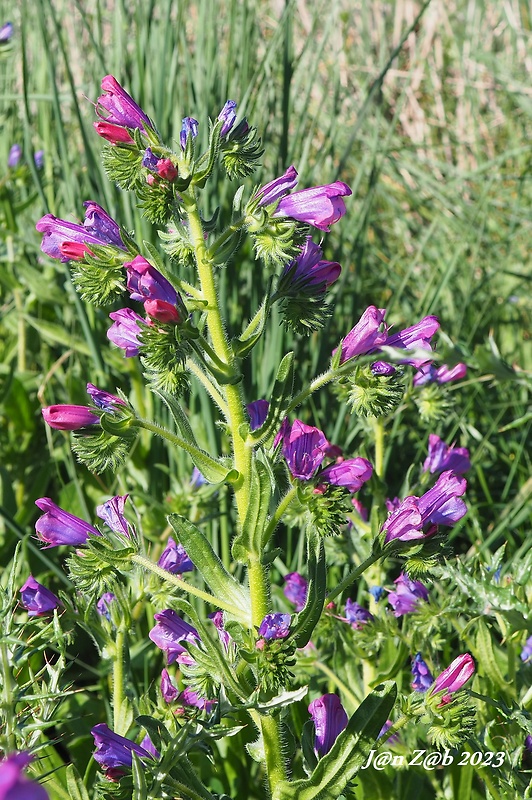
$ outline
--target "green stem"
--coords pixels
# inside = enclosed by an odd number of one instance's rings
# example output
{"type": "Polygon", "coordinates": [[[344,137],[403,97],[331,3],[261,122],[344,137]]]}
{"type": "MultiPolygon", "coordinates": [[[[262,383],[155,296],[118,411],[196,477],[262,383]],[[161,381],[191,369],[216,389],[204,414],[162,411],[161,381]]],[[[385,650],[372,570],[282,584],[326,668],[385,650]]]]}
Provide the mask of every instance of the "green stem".
{"type": "Polygon", "coordinates": [[[2,706],[4,714],[5,728],[4,738],[7,752],[11,752],[15,750],[17,745],[14,729],[16,724],[16,717],[14,705],[16,685],[13,678],[9,655],[6,643],[2,641],[0,644],[0,659],[2,667],[2,675],[3,691],[2,706]]]}
{"type": "Polygon", "coordinates": [[[328,371],[317,377],[304,389],[299,392],[292,400],[286,412],[288,413],[293,410],[307,399],[312,393],[333,380],[336,376],[336,371],[328,370],[328,371]]]}
{"type": "Polygon", "coordinates": [[[172,584],[181,590],[201,599],[205,602],[226,611],[246,625],[248,624],[247,619],[240,609],[221,599],[191,585],[174,574],[160,567],[156,564],[140,554],[135,554],[130,558],[133,562],[138,564],[153,573],[167,582],[172,584]]]}
{"type": "Polygon", "coordinates": [[[260,560],[260,556],[250,554],[248,565],[248,574],[251,602],[252,620],[252,624],[258,628],[269,610],[269,601],[267,579],[264,567],[260,560]]]}
{"type": "Polygon", "coordinates": [[[382,416],[374,419],[373,423],[375,443],[374,469],[375,473],[379,478],[383,478],[384,464],[384,420],[382,416]]]}
{"type": "Polygon", "coordinates": [[[227,405],[224,399],[218,390],[209,378],[192,359],[187,359],[186,365],[188,370],[195,376],[215,402],[227,420],[229,413],[227,405]]]}
{"type": "Polygon", "coordinates": [[[242,216],[226,228],[211,245],[206,252],[207,257],[211,260],[214,258],[218,249],[229,240],[232,235],[242,228],[245,218],[242,216]]]}
{"type": "Polygon", "coordinates": [[[327,594],[327,601],[329,602],[342,593],[347,588],[351,585],[353,581],[357,578],[376,561],[380,558],[380,554],[371,554],[369,557],[353,570],[339,583],[337,587],[327,594]]]}
{"type": "Polygon", "coordinates": [[[280,501],[264,532],[263,539],[263,544],[266,545],[276,528],[285,512],[297,495],[297,488],[294,484],[288,491],[280,501]]]}
{"type": "Polygon", "coordinates": [[[112,685],[113,727],[115,732],[122,736],[126,735],[129,727],[125,689],[125,680],[124,669],[126,656],[127,640],[126,632],[125,628],[121,626],[116,630],[115,649],[113,662],[112,685]]]}

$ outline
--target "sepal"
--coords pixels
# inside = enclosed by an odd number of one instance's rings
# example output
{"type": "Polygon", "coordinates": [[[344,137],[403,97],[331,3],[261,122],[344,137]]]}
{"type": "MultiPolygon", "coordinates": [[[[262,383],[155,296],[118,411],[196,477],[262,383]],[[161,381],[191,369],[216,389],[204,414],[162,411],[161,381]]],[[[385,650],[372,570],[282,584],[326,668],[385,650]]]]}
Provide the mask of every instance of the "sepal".
{"type": "Polygon", "coordinates": [[[136,437],[136,429],[130,428],[122,434],[114,435],[100,429],[94,432],[74,433],[73,438],[72,449],[78,459],[82,463],[92,472],[99,474],[108,469],[114,472],[124,464],[136,437]]]}
{"type": "Polygon", "coordinates": [[[248,125],[245,117],[222,141],[221,148],[223,165],[230,179],[247,177],[255,170],[264,152],[261,140],[257,135],[257,128],[248,125]]]}
{"type": "Polygon", "coordinates": [[[128,190],[133,190],[143,184],[142,167],[142,151],[138,149],[136,144],[132,143],[130,144],[112,145],[105,145],[102,150],[102,161],[105,172],[110,181],[117,184],[121,189],[128,190]]]}
{"type": "Polygon", "coordinates": [[[403,399],[405,391],[399,370],[389,376],[373,374],[370,364],[356,366],[351,374],[339,380],[338,385],[338,393],[345,399],[352,412],[359,416],[369,416],[378,417],[392,413],[403,399]]]}
{"type": "Polygon", "coordinates": [[[223,124],[221,120],[217,120],[212,127],[210,134],[208,151],[202,157],[198,163],[197,167],[201,166],[206,159],[206,166],[202,169],[198,169],[193,176],[192,183],[199,188],[204,188],[207,180],[211,175],[217,160],[220,149],[220,134],[223,124]]]}

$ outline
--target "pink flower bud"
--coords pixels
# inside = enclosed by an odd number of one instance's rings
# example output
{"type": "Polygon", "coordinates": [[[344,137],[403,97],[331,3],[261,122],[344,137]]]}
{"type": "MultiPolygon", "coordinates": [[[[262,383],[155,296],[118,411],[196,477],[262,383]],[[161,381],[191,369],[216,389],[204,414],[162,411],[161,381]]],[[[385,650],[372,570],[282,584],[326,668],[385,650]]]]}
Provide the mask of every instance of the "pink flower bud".
{"type": "Polygon", "coordinates": [[[53,429],[68,431],[77,430],[99,422],[99,418],[89,407],[73,405],[53,405],[42,409],[42,415],[46,423],[53,429]]]}

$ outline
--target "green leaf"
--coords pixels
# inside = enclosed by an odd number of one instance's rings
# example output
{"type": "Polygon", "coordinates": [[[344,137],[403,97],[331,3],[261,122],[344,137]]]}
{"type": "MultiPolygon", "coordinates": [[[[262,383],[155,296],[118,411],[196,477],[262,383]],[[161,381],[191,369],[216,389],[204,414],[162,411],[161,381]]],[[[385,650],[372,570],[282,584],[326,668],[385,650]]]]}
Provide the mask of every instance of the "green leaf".
{"type": "Polygon", "coordinates": [[[132,773],[133,787],[132,800],[149,800],[145,774],[145,768],[142,762],[136,753],[133,750],[132,755],[132,773]]]}
{"type": "Polygon", "coordinates": [[[85,787],[79,774],[73,764],[69,764],[66,769],[66,779],[68,792],[72,800],[89,800],[89,795],[85,787]]]}
{"type": "Polygon", "coordinates": [[[381,685],[368,695],[350,719],[346,728],[337,738],[331,750],[319,761],[310,778],[291,783],[283,782],[274,793],[274,800],[312,800],[317,797],[321,800],[337,800],[347,785],[358,773],[367,760],[382,727],[388,718],[396,698],[397,691],[395,683],[389,682],[381,685]]]}
{"type": "Polygon", "coordinates": [[[270,294],[269,288],[258,311],[240,336],[232,340],[231,345],[234,353],[237,358],[243,358],[251,351],[262,335],[269,315],[270,305],[270,294]]]}
{"type": "Polygon", "coordinates": [[[271,494],[271,484],[269,474],[264,464],[255,458],[252,460],[251,471],[250,500],[247,512],[240,532],[235,536],[232,547],[233,558],[243,564],[247,563],[249,555],[252,553],[258,556],[262,553],[263,547],[262,539],[268,513],[271,494]]]}
{"type": "Polygon", "coordinates": [[[167,518],[176,535],[178,542],[182,544],[190,558],[213,593],[241,610],[245,619],[249,620],[249,627],[251,627],[251,602],[248,590],[234,579],[227,571],[205,536],[196,526],[183,517],[173,514],[167,518]]]}
{"type": "Polygon", "coordinates": [[[476,647],[479,663],[483,671],[492,682],[500,689],[508,690],[509,686],[503,675],[497,662],[491,634],[486,624],[483,619],[478,619],[478,629],[476,639],[476,647]]]}
{"type": "Polygon", "coordinates": [[[280,364],[277,373],[269,403],[268,415],[262,426],[249,434],[249,440],[254,444],[260,443],[280,427],[282,420],[286,416],[286,411],[292,397],[294,369],[294,353],[291,351],[285,355],[280,364]]]}
{"type": "Polygon", "coordinates": [[[204,187],[207,180],[213,171],[220,148],[220,133],[223,125],[222,121],[217,120],[211,131],[209,143],[208,158],[207,166],[202,170],[193,175],[192,183],[200,188],[204,187]]]}
{"type": "Polygon", "coordinates": [[[326,564],[323,538],[319,534],[316,529],[307,527],[307,551],[308,573],[309,578],[306,604],[298,616],[294,631],[294,640],[298,648],[305,647],[309,641],[322,613],[326,595],[326,564]]]}
{"type": "Polygon", "coordinates": [[[244,707],[248,708],[255,709],[263,713],[286,707],[293,703],[303,699],[308,692],[308,686],[304,686],[295,690],[283,692],[266,702],[251,702],[244,707]]]}

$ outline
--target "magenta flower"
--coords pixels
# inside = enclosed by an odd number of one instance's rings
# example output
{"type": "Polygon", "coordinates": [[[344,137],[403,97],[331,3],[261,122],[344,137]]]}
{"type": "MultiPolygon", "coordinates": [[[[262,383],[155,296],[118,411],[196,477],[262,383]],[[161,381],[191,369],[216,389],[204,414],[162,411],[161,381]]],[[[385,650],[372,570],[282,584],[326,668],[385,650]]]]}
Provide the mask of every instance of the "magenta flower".
{"type": "Polygon", "coordinates": [[[7,756],[0,761],[0,800],[48,800],[48,794],[44,787],[26,777],[23,771],[33,759],[33,756],[26,752],[14,753],[7,756]]]}
{"type": "Polygon", "coordinates": [[[304,480],[308,480],[313,477],[324,458],[324,450],[329,444],[323,432],[317,428],[305,424],[297,418],[283,436],[282,452],[292,476],[304,480]]]}
{"type": "Polygon", "coordinates": [[[475,671],[475,662],[470,654],[466,653],[459,656],[437,677],[429,693],[429,696],[433,695],[445,690],[445,694],[442,698],[442,705],[451,702],[453,693],[461,689],[467,681],[471,678],[475,671]]]}
{"type": "Polygon", "coordinates": [[[155,759],[153,754],[143,747],[115,733],[104,722],[92,727],[91,734],[93,735],[96,747],[94,758],[104,770],[107,777],[113,779],[119,779],[127,769],[132,768],[132,753],[134,752],[141,758],[155,759]]]}
{"type": "Polygon", "coordinates": [[[434,434],[429,435],[428,455],[423,465],[423,470],[435,474],[450,470],[456,475],[460,475],[466,472],[472,467],[469,458],[469,451],[465,448],[458,448],[451,445],[447,445],[441,438],[434,434]]]}
{"type": "Polygon", "coordinates": [[[284,175],[271,181],[258,190],[255,197],[259,199],[259,206],[263,207],[271,205],[285,196],[290,190],[296,186],[298,178],[298,174],[293,165],[287,169],[284,175]]]}
{"type": "Polygon", "coordinates": [[[232,100],[227,100],[217,119],[223,123],[220,133],[221,138],[225,137],[231,130],[236,120],[236,111],[237,103],[232,100]]]}
{"type": "Polygon", "coordinates": [[[41,541],[49,547],[64,545],[75,546],[85,544],[90,535],[101,536],[100,532],[83,520],[59,508],[50,498],[45,497],[34,501],[38,508],[45,512],[36,522],[35,529],[41,541]]]}
{"type": "Polygon", "coordinates": [[[388,599],[394,610],[394,616],[399,617],[411,612],[415,611],[420,601],[428,601],[428,590],[421,581],[411,580],[406,573],[402,573],[394,582],[396,586],[395,592],[390,592],[388,599]]]}
{"type": "Polygon", "coordinates": [[[108,141],[112,144],[116,145],[117,144],[132,143],[135,141],[126,128],[103,121],[93,122],[93,126],[100,137],[108,141]]]}
{"type": "Polygon", "coordinates": [[[149,638],[162,650],[167,654],[168,664],[174,663],[180,653],[186,653],[186,649],[179,642],[184,641],[193,643],[199,641],[200,637],[196,629],[183,620],[173,609],[167,609],[154,615],[157,624],[149,633],[149,638]]]}
{"type": "Polygon", "coordinates": [[[262,621],[258,631],[258,635],[266,640],[286,638],[289,634],[289,630],[291,622],[291,614],[275,613],[273,614],[267,614],[262,621]]]}
{"type": "Polygon", "coordinates": [[[161,681],[160,686],[161,694],[163,698],[166,703],[170,703],[174,701],[177,697],[179,693],[178,689],[174,686],[169,675],[168,671],[164,668],[161,674],[161,681]]]}
{"type": "Polygon", "coordinates": [[[322,696],[311,702],[308,708],[315,726],[315,737],[314,750],[319,757],[326,755],[332,748],[339,734],[346,728],[348,721],[348,716],[343,707],[339,698],[336,694],[330,693],[322,696]]]}
{"type": "Polygon", "coordinates": [[[434,680],[427,665],[418,651],[412,662],[412,670],[413,680],[411,685],[413,690],[419,692],[425,692],[432,684],[434,680]]]}
{"type": "Polygon", "coordinates": [[[347,622],[356,630],[360,628],[365,624],[373,620],[374,618],[370,612],[358,603],[348,598],[346,602],[345,613],[347,622]]]}
{"type": "Polygon", "coordinates": [[[299,191],[282,198],[275,211],[274,217],[284,216],[309,224],[323,231],[329,231],[331,226],[347,213],[343,197],[351,195],[352,191],[346,184],[340,181],[334,183],[322,186],[314,187],[299,191]]]}
{"type": "Polygon", "coordinates": [[[185,149],[187,142],[189,137],[196,138],[198,134],[198,129],[199,125],[198,121],[191,117],[185,117],[182,121],[182,128],[180,134],[180,144],[183,150],[185,149]]]}
{"type": "Polygon", "coordinates": [[[111,618],[110,607],[111,603],[115,601],[116,597],[114,593],[110,592],[105,592],[99,599],[96,604],[96,609],[99,615],[106,618],[109,622],[111,618]]]}
{"type": "Polygon", "coordinates": [[[136,301],[143,302],[148,299],[158,299],[166,301],[175,305],[177,301],[177,294],[174,288],[166,278],[142,256],[138,255],[130,262],[123,263],[127,274],[127,288],[130,293],[131,299],[136,301]]]}
{"type": "Polygon", "coordinates": [[[330,465],[326,467],[317,476],[320,483],[322,482],[337,486],[342,486],[351,492],[357,492],[365,482],[371,478],[373,472],[373,468],[370,462],[363,458],[359,457],[358,458],[348,459],[330,465]]]}
{"type": "Polygon", "coordinates": [[[138,355],[141,344],[138,337],[142,330],[142,325],[146,324],[142,317],[132,310],[128,308],[123,308],[109,314],[109,316],[115,323],[107,330],[107,338],[112,342],[125,351],[125,357],[133,357],[138,355]]]}
{"type": "Polygon", "coordinates": [[[284,576],[284,586],[283,591],[288,600],[294,604],[296,612],[300,612],[306,604],[308,588],[308,581],[300,574],[295,571],[284,576]]]}
{"type": "Polygon", "coordinates": [[[113,532],[120,534],[130,539],[130,533],[129,524],[124,515],[124,507],[129,495],[127,494],[123,496],[114,496],[101,505],[97,506],[96,511],[97,516],[104,521],[113,532]]]}
{"type": "Polygon", "coordinates": [[[357,355],[365,354],[371,352],[386,342],[388,331],[388,327],[384,321],[386,309],[378,309],[374,306],[369,306],[364,312],[358,322],[354,327],[341,342],[341,364],[357,355]]]}
{"type": "Polygon", "coordinates": [[[70,431],[78,430],[85,427],[99,423],[99,418],[93,410],[85,406],[62,404],[42,408],[42,415],[45,422],[52,428],[57,430],[70,431]]]}
{"type": "Polygon", "coordinates": [[[158,561],[158,566],[174,574],[180,574],[194,570],[194,565],[188,556],[184,548],[180,543],[176,543],[172,537],[169,537],[167,545],[160,557],[158,561]]]}
{"type": "Polygon", "coordinates": [[[41,250],[51,257],[65,262],[73,258],[82,258],[87,250],[90,254],[90,244],[113,246],[120,249],[125,250],[125,246],[120,235],[120,229],[116,222],[105,212],[103,208],[93,201],[87,201],[83,204],[86,208],[84,224],[73,223],[58,218],[51,214],[47,214],[37,222],[36,229],[44,234],[41,245],[41,250]]]}
{"type": "Polygon", "coordinates": [[[278,294],[290,294],[305,293],[311,296],[324,296],[327,288],[337,280],[341,272],[341,267],[339,263],[322,260],[323,253],[321,247],[313,242],[311,237],[307,237],[305,244],[297,258],[285,266],[280,277],[278,294]]]}
{"type": "Polygon", "coordinates": [[[259,399],[246,405],[246,409],[250,420],[250,429],[253,431],[261,427],[266,420],[269,408],[269,402],[263,399],[259,399]]]}
{"type": "Polygon", "coordinates": [[[38,582],[30,575],[25,583],[20,589],[21,599],[21,604],[28,612],[28,616],[40,616],[45,615],[51,612],[62,604],[58,597],[50,590],[38,582]]]}
{"type": "MultiPolygon", "coordinates": [[[[148,117],[112,75],[107,75],[102,79],[101,86],[104,94],[99,97],[96,103],[96,112],[106,125],[114,125],[120,128],[139,129],[144,133],[148,129],[153,129],[153,125],[148,117]]],[[[99,133],[98,126],[102,124],[98,122],[94,124],[99,133]]]]}
{"type": "Polygon", "coordinates": [[[467,370],[467,365],[463,363],[459,363],[450,369],[445,365],[436,368],[433,364],[426,364],[421,366],[415,374],[413,380],[413,384],[418,387],[428,383],[432,383],[436,382],[440,384],[460,379],[466,376],[467,370]]]}

